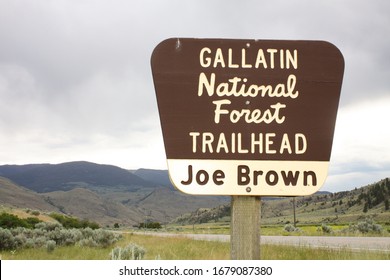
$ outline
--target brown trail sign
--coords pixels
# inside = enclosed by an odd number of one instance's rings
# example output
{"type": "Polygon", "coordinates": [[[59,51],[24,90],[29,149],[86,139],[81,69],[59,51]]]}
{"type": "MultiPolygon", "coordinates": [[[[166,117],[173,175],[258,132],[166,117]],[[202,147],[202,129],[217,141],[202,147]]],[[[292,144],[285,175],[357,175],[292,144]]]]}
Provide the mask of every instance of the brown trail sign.
{"type": "Polygon", "coordinates": [[[233,195],[258,195],[287,196],[306,195],[316,192],[324,182],[327,175],[344,66],[343,58],[338,49],[329,43],[321,41],[271,41],[249,40],[185,39],[169,39],[157,45],[152,56],[152,68],[170,176],[175,186],[184,192],[192,194],[233,195]]]}
{"type": "Polygon", "coordinates": [[[344,68],[344,60],[339,50],[332,44],[322,41],[245,40],[223,39],[198,39],[176,38],[163,41],[154,50],[151,60],[154,81],[170,177],[174,185],[183,192],[201,195],[231,195],[238,199],[242,196],[294,196],[313,194],[323,185],[327,175],[344,68]]]}

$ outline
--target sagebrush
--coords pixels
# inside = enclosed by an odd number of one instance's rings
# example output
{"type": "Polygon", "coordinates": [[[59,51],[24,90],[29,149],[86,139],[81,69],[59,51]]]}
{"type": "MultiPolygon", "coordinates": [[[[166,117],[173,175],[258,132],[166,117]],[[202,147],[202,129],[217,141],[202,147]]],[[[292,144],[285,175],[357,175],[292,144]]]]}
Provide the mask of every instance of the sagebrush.
{"type": "Polygon", "coordinates": [[[46,223],[42,222],[37,224],[36,224],[34,229],[20,227],[8,229],[0,228],[0,250],[12,250],[20,248],[34,248],[47,246],[45,247],[50,251],[54,250],[54,246],[68,246],[73,245],[95,247],[107,247],[113,244],[121,238],[121,235],[113,232],[101,229],[82,228],[80,229],[73,228],[69,229],[65,228],[59,223],[46,223]]]}
{"type": "Polygon", "coordinates": [[[145,248],[139,245],[134,243],[129,243],[126,247],[122,248],[123,247],[117,247],[113,249],[110,255],[111,260],[139,260],[143,259],[146,252],[145,248]]]}

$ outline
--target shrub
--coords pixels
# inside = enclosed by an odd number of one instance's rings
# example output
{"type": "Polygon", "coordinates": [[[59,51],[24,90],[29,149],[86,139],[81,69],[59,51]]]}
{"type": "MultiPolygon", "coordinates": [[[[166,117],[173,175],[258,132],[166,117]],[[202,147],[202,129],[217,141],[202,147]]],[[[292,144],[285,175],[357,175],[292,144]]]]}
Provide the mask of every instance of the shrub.
{"type": "Polygon", "coordinates": [[[94,229],[98,229],[99,227],[99,225],[97,223],[88,221],[89,220],[84,220],[80,221],[80,220],[74,217],[71,217],[63,215],[56,213],[51,213],[50,216],[56,220],[66,228],[86,228],[88,227],[94,229]]]}
{"type": "Polygon", "coordinates": [[[40,214],[41,213],[37,210],[34,210],[30,213],[35,216],[39,216],[40,214]]]}
{"type": "Polygon", "coordinates": [[[79,223],[81,224],[81,228],[90,228],[96,230],[94,229],[99,229],[100,227],[96,222],[92,222],[87,220],[83,220],[79,223]]]}
{"type": "Polygon", "coordinates": [[[27,239],[24,235],[16,235],[18,236],[14,236],[14,240],[15,248],[17,248],[25,246],[27,239]]]}
{"type": "Polygon", "coordinates": [[[16,248],[15,238],[14,237],[9,229],[4,229],[0,228],[0,250],[11,250],[16,248]]]}
{"type": "Polygon", "coordinates": [[[329,226],[324,223],[321,225],[321,229],[323,233],[327,233],[328,234],[333,233],[333,231],[332,227],[329,226]]]}
{"type": "Polygon", "coordinates": [[[63,226],[59,223],[51,223],[41,222],[35,225],[36,230],[37,229],[41,229],[45,231],[52,231],[58,228],[63,228],[63,226]]]}
{"type": "Polygon", "coordinates": [[[382,226],[378,224],[374,223],[375,222],[371,219],[369,218],[364,221],[360,222],[356,225],[350,225],[349,227],[349,231],[356,232],[356,231],[364,234],[372,232],[373,233],[381,233],[383,230],[382,226]]]}
{"type": "Polygon", "coordinates": [[[117,235],[112,232],[100,229],[96,229],[98,230],[94,230],[93,239],[93,240],[101,246],[103,247],[107,247],[118,241],[118,235],[117,235]]]}
{"type": "Polygon", "coordinates": [[[110,255],[111,260],[142,260],[146,252],[145,248],[134,243],[129,243],[126,247],[122,248],[123,247],[117,247],[113,249],[110,255]]]}
{"type": "Polygon", "coordinates": [[[34,228],[36,224],[40,223],[42,221],[35,217],[29,217],[25,219],[25,223],[26,222],[28,226],[26,227],[30,228],[34,228]]]}
{"type": "Polygon", "coordinates": [[[33,239],[34,243],[33,242],[34,246],[35,247],[42,247],[46,244],[47,240],[45,236],[40,236],[38,237],[33,239]]]}
{"type": "Polygon", "coordinates": [[[18,248],[29,248],[46,247],[47,251],[52,251],[53,244],[56,246],[66,246],[73,245],[97,247],[95,246],[108,247],[117,241],[122,235],[101,229],[93,230],[91,228],[81,229],[67,229],[57,223],[39,223],[35,225],[35,229],[19,228],[6,229],[0,228],[0,250],[12,250],[18,248]]]}
{"type": "Polygon", "coordinates": [[[8,228],[8,229],[12,228],[21,227],[29,227],[29,225],[26,221],[19,218],[15,215],[7,213],[3,212],[5,213],[0,214],[0,227],[4,228],[8,228]]]}
{"type": "Polygon", "coordinates": [[[81,229],[80,231],[82,234],[83,238],[90,238],[91,236],[91,239],[94,233],[94,230],[90,228],[83,228],[85,229],[81,229]]]}
{"type": "Polygon", "coordinates": [[[73,244],[74,244],[83,239],[83,235],[81,231],[78,229],[69,229],[68,232],[68,239],[72,239],[73,240],[73,244]]]}
{"type": "Polygon", "coordinates": [[[361,232],[361,233],[365,233],[374,232],[378,233],[382,232],[382,228],[379,224],[375,224],[372,219],[366,219],[365,221],[361,222],[359,222],[357,226],[357,230],[361,232]]]}
{"type": "Polygon", "coordinates": [[[80,240],[77,244],[78,246],[83,247],[97,247],[100,245],[91,237],[87,238],[85,238],[80,240]]]}
{"type": "Polygon", "coordinates": [[[28,229],[21,227],[16,227],[18,228],[13,228],[9,229],[13,236],[22,235],[23,235],[27,232],[29,232],[29,229],[28,229]]]}
{"type": "Polygon", "coordinates": [[[6,213],[2,213],[1,215],[0,213],[0,227],[4,228],[8,228],[8,229],[20,227],[29,228],[34,228],[36,224],[40,223],[42,221],[35,217],[30,217],[23,219],[22,219],[17,216],[13,214],[6,213]]]}
{"type": "Polygon", "coordinates": [[[57,243],[53,240],[48,240],[46,243],[45,247],[47,251],[47,252],[51,252],[54,251],[56,244],[57,243]]]}
{"type": "Polygon", "coordinates": [[[141,222],[138,226],[139,229],[143,228],[154,229],[161,229],[161,224],[158,222],[149,222],[145,223],[141,222]]]}
{"type": "Polygon", "coordinates": [[[286,224],[284,228],[284,230],[288,232],[292,232],[299,231],[299,229],[295,227],[291,224],[286,224]]]}

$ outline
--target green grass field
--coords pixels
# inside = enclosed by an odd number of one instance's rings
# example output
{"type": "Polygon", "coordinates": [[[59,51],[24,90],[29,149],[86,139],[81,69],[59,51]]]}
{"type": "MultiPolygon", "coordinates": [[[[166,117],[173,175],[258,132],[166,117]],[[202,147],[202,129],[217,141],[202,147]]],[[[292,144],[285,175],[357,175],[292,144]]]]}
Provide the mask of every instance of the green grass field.
{"type": "MultiPolygon", "coordinates": [[[[48,252],[45,248],[33,249],[27,249],[12,251],[6,251],[0,252],[0,258],[6,260],[106,260],[110,259],[109,255],[112,249],[117,246],[123,247],[132,242],[144,247],[146,250],[145,259],[150,260],[160,259],[163,260],[226,260],[230,259],[230,244],[221,242],[199,241],[187,239],[183,237],[161,237],[136,235],[130,234],[124,234],[124,238],[114,245],[108,248],[95,248],[72,246],[56,247],[53,252],[48,252]]],[[[390,253],[366,251],[352,251],[344,249],[317,249],[305,247],[301,247],[274,245],[261,245],[261,259],[270,260],[390,260],[390,253]]]]}

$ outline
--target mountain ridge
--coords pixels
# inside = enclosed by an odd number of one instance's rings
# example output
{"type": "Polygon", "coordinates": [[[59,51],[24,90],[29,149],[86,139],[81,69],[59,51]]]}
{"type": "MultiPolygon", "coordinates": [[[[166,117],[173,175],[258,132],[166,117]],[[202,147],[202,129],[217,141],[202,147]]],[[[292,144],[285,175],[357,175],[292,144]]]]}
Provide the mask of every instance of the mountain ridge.
{"type": "Polygon", "coordinates": [[[78,186],[79,183],[84,183],[88,188],[88,185],[99,186],[129,186],[156,187],[154,183],[145,180],[124,169],[112,165],[98,164],[85,161],[76,161],[57,164],[39,164],[17,165],[6,165],[0,166],[0,176],[8,178],[17,184],[40,193],[42,193],[59,190],[70,190],[78,186]]]}

